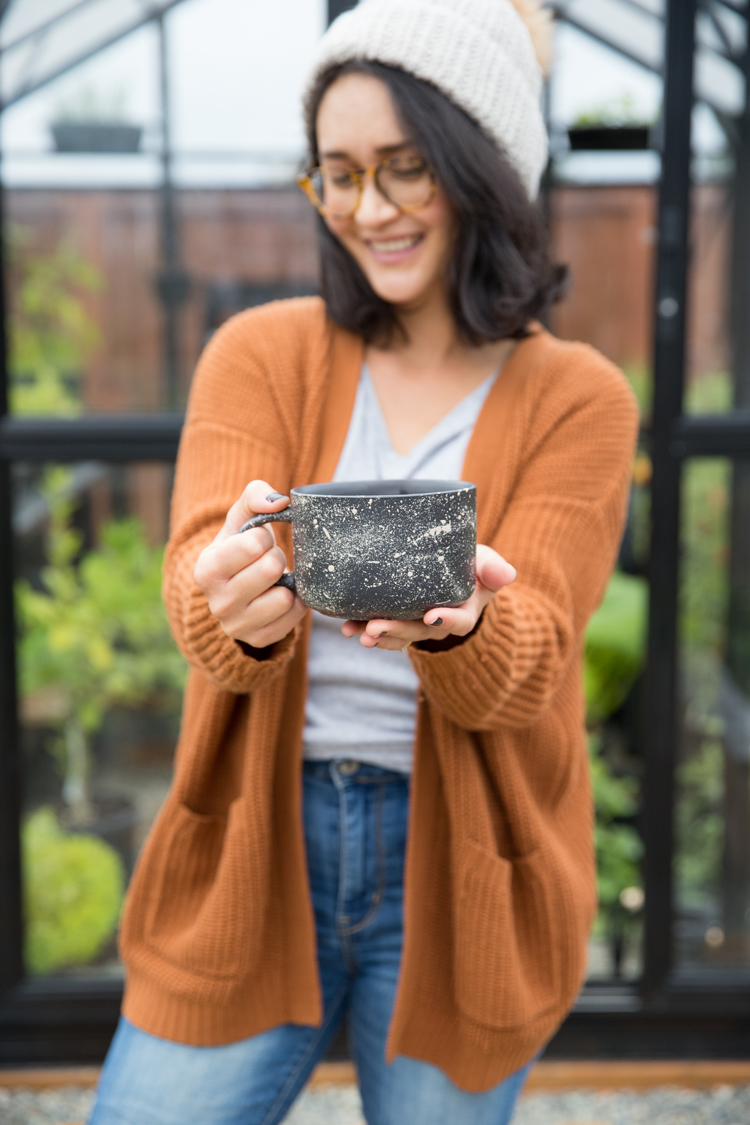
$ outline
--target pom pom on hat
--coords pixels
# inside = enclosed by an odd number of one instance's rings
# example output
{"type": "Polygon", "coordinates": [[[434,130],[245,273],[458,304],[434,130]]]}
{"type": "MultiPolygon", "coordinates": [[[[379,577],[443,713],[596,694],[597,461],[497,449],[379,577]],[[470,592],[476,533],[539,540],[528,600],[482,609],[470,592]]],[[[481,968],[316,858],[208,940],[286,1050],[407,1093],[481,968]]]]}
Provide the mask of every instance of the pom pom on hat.
{"type": "Polygon", "coordinates": [[[551,59],[551,16],[539,0],[360,0],[359,4],[336,19],[318,44],[308,85],[308,91],[322,72],[334,65],[357,59],[375,61],[400,68],[436,86],[484,128],[508,157],[533,200],[537,195],[539,181],[547,160],[547,136],[541,109],[542,80],[551,59]]]}
{"type": "Polygon", "coordinates": [[[545,6],[543,0],[510,0],[529,32],[538,62],[544,76],[548,75],[551,67],[553,50],[552,33],[552,11],[545,6]]]}

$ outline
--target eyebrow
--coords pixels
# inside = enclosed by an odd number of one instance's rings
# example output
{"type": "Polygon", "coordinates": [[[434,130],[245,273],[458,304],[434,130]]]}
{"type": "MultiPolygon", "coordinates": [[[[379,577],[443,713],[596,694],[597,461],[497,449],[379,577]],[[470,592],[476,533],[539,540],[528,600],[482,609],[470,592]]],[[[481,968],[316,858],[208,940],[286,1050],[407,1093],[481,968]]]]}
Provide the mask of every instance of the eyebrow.
{"type": "MultiPolygon", "coordinates": [[[[415,147],[413,141],[405,140],[393,145],[378,146],[375,150],[376,153],[386,155],[394,153],[409,147],[415,147]]],[[[329,151],[321,152],[320,156],[327,159],[351,159],[350,154],[344,151],[329,151]]]]}

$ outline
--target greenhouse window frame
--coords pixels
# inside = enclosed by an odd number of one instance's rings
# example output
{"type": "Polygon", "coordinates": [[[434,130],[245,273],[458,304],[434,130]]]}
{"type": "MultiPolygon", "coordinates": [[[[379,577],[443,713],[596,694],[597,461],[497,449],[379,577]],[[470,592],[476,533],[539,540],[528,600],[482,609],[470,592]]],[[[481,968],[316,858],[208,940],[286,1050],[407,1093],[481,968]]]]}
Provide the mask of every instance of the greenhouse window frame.
{"type": "MultiPolygon", "coordinates": [[[[677,740],[676,698],[681,467],[688,458],[721,456],[750,459],[750,410],[698,417],[683,414],[686,282],[688,267],[687,235],[690,203],[690,122],[692,106],[696,0],[668,0],[666,26],[665,119],[654,307],[657,311],[654,356],[655,386],[653,421],[648,437],[653,463],[652,499],[651,600],[648,648],[649,684],[644,742],[645,763],[643,825],[646,848],[644,974],[641,981],[588,983],[573,1010],[547,1049],[548,1057],[588,1058],[747,1057],[750,1041],[750,973],[726,972],[708,984],[702,975],[674,969],[672,877],[674,772],[677,740]],[[676,314],[663,316],[663,309],[675,309],[665,298],[678,302],[676,314]]],[[[71,419],[21,419],[8,415],[3,296],[0,291],[0,539],[7,547],[0,554],[0,955],[0,1066],[100,1061],[103,1057],[120,1013],[120,982],[24,977],[19,833],[21,798],[13,607],[11,472],[13,462],[98,460],[108,463],[175,460],[183,418],[178,414],[82,417],[71,419]]]]}

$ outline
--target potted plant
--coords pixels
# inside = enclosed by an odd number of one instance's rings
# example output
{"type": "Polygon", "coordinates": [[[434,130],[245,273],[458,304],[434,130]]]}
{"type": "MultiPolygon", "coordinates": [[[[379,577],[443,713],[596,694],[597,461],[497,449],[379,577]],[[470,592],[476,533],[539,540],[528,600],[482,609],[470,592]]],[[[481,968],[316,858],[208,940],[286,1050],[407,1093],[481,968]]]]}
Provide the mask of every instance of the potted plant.
{"type": "Polygon", "coordinates": [[[21,629],[20,668],[22,696],[57,733],[55,749],[63,771],[63,821],[70,827],[96,826],[96,810],[92,787],[91,740],[111,708],[148,706],[174,709],[184,681],[184,663],[170,635],[160,595],[162,550],[147,545],[140,522],[132,517],[113,521],[99,529],[101,545],[81,557],[82,534],[71,526],[76,500],[71,494],[71,472],[66,468],[47,469],[41,491],[50,509],[46,565],[42,573],[42,589],[34,589],[27,580],[18,580],[16,594],[21,629]]]}
{"type": "Polygon", "coordinates": [[[104,99],[91,89],[85,89],[75,97],[59,105],[54,119],[50,126],[56,151],[63,153],[134,153],[140,150],[142,127],[126,121],[124,114],[124,98],[121,92],[108,99],[104,99]]]}
{"type": "Polygon", "coordinates": [[[39,807],[25,821],[22,830],[25,919],[25,958],[30,973],[43,973],[71,965],[86,964],[107,950],[118,921],[127,871],[131,864],[135,810],[130,798],[97,794],[93,781],[92,740],[110,708],[142,706],[175,710],[184,677],[184,664],[171,639],[160,596],[161,550],[147,546],[139,520],[119,519],[100,528],[101,546],[80,558],[81,536],[70,524],[76,502],[71,493],[71,470],[59,467],[46,472],[42,489],[50,514],[46,567],[42,573],[42,589],[34,589],[27,580],[17,580],[16,595],[20,628],[19,663],[23,711],[53,732],[51,747],[63,775],[61,807],[39,807]]]}
{"type": "Polygon", "coordinates": [[[650,146],[652,127],[636,110],[631,96],[627,95],[621,98],[579,114],[572,126],[567,129],[571,151],[622,151],[647,150],[650,146]]]}

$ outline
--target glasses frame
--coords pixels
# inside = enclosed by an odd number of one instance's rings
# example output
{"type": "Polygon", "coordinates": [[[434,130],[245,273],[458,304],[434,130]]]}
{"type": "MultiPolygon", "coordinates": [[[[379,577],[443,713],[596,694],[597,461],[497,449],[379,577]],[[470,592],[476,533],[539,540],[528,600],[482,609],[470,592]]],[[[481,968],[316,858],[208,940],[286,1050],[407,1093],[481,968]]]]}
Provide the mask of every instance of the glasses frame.
{"type": "Polygon", "coordinates": [[[297,186],[304,192],[310,202],[322,216],[337,219],[347,219],[355,215],[361,203],[366,179],[371,178],[376,188],[385,199],[403,213],[412,213],[423,209],[429,205],[435,197],[437,185],[433,170],[425,164],[425,168],[430,180],[430,191],[426,200],[417,204],[402,204],[391,198],[380,182],[379,175],[382,169],[392,162],[393,158],[388,158],[375,165],[364,168],[346,168],[347,172],[353,177],[357,190],[355,205],[347,212],[333,212],[318,200],[311,178],[318,172],[323,170],[324,165],[317,165],[296,177],[297,186]]]}

